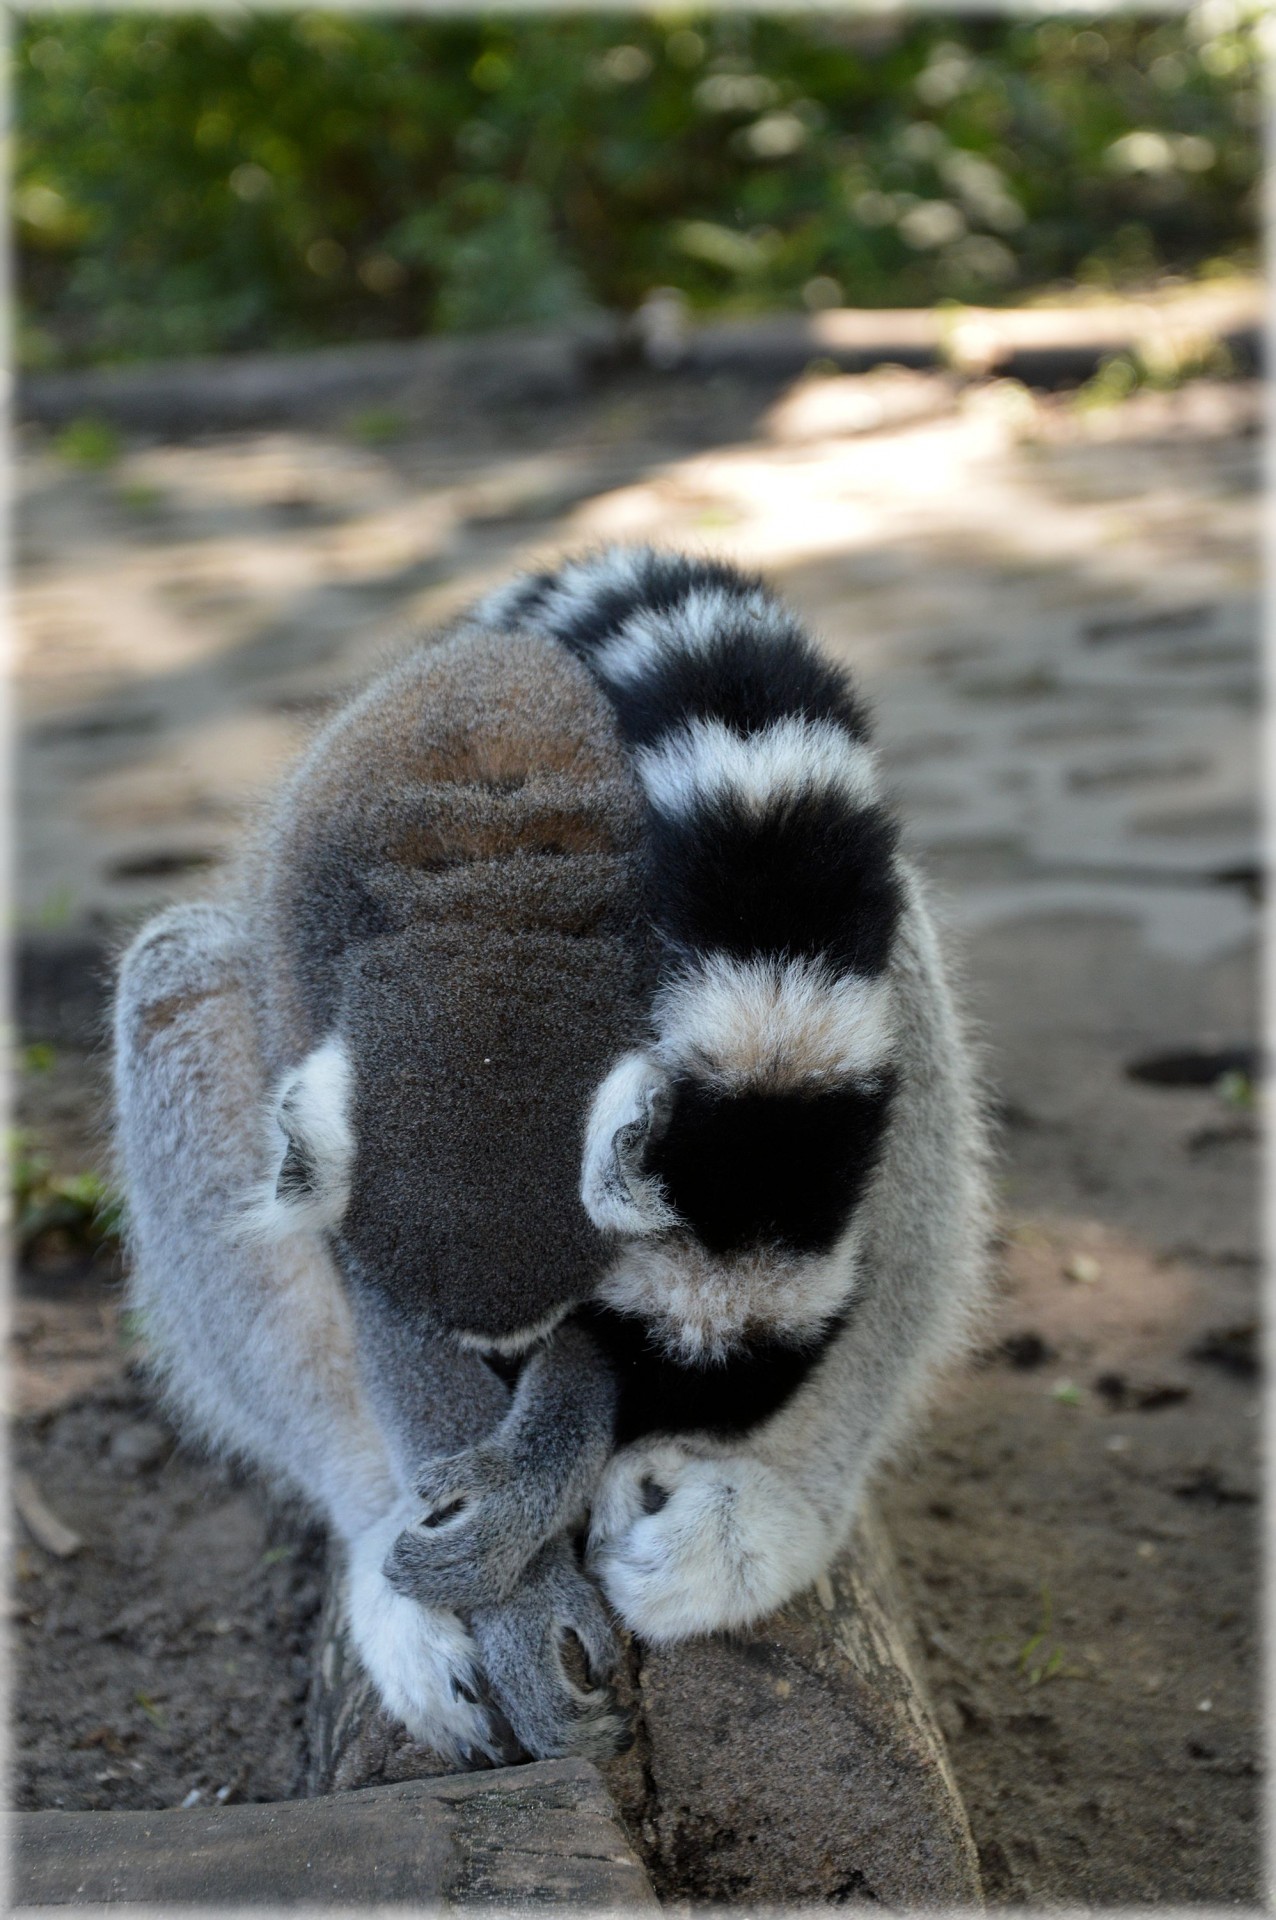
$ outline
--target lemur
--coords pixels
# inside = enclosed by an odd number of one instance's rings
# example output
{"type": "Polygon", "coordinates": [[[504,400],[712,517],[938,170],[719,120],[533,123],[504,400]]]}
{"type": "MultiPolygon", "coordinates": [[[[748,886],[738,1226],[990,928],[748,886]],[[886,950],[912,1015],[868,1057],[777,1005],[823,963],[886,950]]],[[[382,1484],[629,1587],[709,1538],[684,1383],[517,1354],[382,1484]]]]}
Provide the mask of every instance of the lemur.
{"type": "Polygon", "coordinates": [[[132,1292],[174,1407],[203,1435],[306,1496],[347,1550],[349,1631],[388,1711],[447,1758],[561,1754],[614,1752],[625,1734],[607,1679],[617,1648],[600,1590],[625,1627],[656,1641],[748,1626],[818,1578],[848,1539],[867,1480],[973,1325],[984,1288],[985,1153],[977,1087],[925,897],[881,793],[861,697],[763,584],[722,564],[644,549],[615,549],[517,580],[395,666],[321,730],[287,780],[221,899],[170,909],[144,929],[123,960],[115,1013],[118,1137],[131,1218],[132,1292]],[[562,1654],[575,1634],[595,1685],[572,1681],[562,1654]],[[584,1570],[572,1538],[588,1522],[584,1570]]]}

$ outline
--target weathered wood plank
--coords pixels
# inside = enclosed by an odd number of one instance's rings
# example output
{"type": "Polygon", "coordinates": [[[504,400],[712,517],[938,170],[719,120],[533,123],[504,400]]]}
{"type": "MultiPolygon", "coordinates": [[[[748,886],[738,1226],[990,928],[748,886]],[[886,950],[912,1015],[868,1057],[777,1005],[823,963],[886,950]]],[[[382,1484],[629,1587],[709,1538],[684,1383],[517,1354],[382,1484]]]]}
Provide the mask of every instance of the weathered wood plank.
{"type": "Polygon", "coordinates": [[[1257,281],[1189,289],[1168,297],[1035,309],[832,310],[813,315],[785,314],[681,326],[669,351],[644,351],[643,333],[607,317],[553,330],[510,329],[497,334],[323,348],[300,353],[258,353],[21,375],[16,386],[17,417],[53,428],[88,412],[127,428],[168,433],[321,419],[385,402],[407,411],[528,400],[554,401],[582,390],[598,368],[637,356],[664,370],[788,379],[817,359],[853,374],[887,363],[916,367],[951,364],[971,373],[996,372],[1046,387],[1086,379],[1107,354],[1131,350],[1151,334],[1167,330],[1210,335],[1225,342],[1239,368],[1254,368],[1260,360],[1264,323],[1263,289],[1257,281]]]}
{"type": "Polygon", "coordinates": [[[106,1905],[157,1906],[204,1905],[219,1908],[355,1905],[560,1907],[590,1911],[653,1909],[656,1905],[647,1876],[624,1835],[600,1776],[587,1762],[556,1762],[409,1782],[309,1800],[149,1813],[40,1812],[10,1816],[13,1909],[106,1905]]]}
{"type": "Polygon", "coordinates": [[[977,1859],[964,1809],[919,1669],[910,1618],[881,1521],[871,1509],[828,1578],[747,1634],[632,1650],[640,1734],[634,1751],[604,1771],[662,1898],[755,1906],[871,1902],[898,1909],[978,1907],[982,1899],[977,1859]]]}

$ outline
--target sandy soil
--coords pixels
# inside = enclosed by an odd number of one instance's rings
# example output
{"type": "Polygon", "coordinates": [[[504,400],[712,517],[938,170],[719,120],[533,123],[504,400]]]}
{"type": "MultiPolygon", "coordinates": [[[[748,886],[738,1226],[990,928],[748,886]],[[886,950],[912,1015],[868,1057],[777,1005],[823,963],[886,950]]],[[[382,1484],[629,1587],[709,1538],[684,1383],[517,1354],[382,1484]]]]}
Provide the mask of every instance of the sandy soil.
{"type": "MultiPolygon", "coordinates": [[[[406,423],[402,440],[373,450],[347,428],[131,445],[107,473],[74,474],[36,432],[22,434],[19,1011],[30,1054],[17,1116],[65,1172],[100,1163],[100,974],[113,945],[153,904],[206,888],[252,803],[318,713],[410,632],[526,560],[607,536],[688,542],[763,564],[868,684],[911,840],[943,886],[982,1034],[1001,1141],[1000,1302],[977,1367],[950,1389],[883,1493],[992,1901],[1038,1905],[1253,1902],[1260,1882],[1257,1603],[1259,1388],[1256,1114],[1232,1068],[1255,1043],[1256,390],[1205,383],[1094,415],[999,384],[961,390],[939,375],[851,382],[814,376],[786,394],[730,381],[623,380],[553,411],[406,423]]],[[[22,1806],[164,1807],[197,1795],[273,1799],[293,1791],[304,1758],[303,1704],[322,1543],[250,1485],[179,1450],[142,1388],[110,1273],[50,1251],[23,1274],[14,1311],[16,1468],[80,1544],[61,1558],[20,1525],[13,1596],[16,1797],[22,1806]]]]}

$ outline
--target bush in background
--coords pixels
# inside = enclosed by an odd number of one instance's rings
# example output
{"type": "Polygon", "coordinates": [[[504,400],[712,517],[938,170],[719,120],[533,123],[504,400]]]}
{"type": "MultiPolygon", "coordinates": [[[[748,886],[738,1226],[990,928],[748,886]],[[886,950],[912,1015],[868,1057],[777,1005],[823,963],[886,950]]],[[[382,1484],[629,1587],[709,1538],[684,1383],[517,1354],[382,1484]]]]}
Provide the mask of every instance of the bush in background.
{"type": "Polygon", "coordinates": [[[561,320],[594,309],[631,310],[655,287],[678,288],[697,310],[740,313],[803,304],[905,305],[1014,299],[1069,279],[1105,287],[1252,257],[1258,220],[1260,28],[1241,0],[1204,0],[1184,18],[1011,19],[633,15],[431,19],[318,13],[243,15],[36,13],[16,35],[18,138],[15,202],[22,362],[41,365],[339,341],[561,320]]]}

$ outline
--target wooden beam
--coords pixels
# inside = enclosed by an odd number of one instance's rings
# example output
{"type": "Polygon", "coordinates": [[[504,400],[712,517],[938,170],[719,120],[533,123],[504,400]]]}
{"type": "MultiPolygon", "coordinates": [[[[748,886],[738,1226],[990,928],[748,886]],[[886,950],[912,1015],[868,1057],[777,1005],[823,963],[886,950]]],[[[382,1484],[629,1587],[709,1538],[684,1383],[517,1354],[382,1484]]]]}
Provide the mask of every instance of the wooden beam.
{"type": "Polygon", "coordinates": [[[194,1903],[223,1912],[246,1907],[411,1905],[424,1908],[484,1906],[518,1910],[532,1903],[590,1912],[657,1908],[648,1879],[625,1837],[596,1770],[584,1762],[557,1762],[404,1783],[318,1799],[158,1812],[41,1812],[10,1816],[11,1911],[114,1905],[175,1907],[194,1903]]]}
{"type": "Polygon", "coordinates": [[[917,367],[949,366],[975,376],[994,373],[1049,387],[1084,381],[1110,353],[1137,351],[1149,342],[1208,337],[1226,345],[1238,370],[1252,371],[1259,363],[1265,326],[1265,290],[1253,278],[1126,299],[1035,308],[843,309],[681,325],[657,353],[639,324],[604,317],[569,327],[326,348],[297,353],[258,353],[20,375],[16,387],[16,417],[52,428],[86,414],[108,418],[122,428],[177,435],[197,430],[325,421],[374,404],[392,404],[409,418],[514,401],[552,403],[586,391],[610,367],[645,361],[659,373],[729,374],[766,381],[792,379],[813,363],[858,373],[886,363],[917,367]]]}

